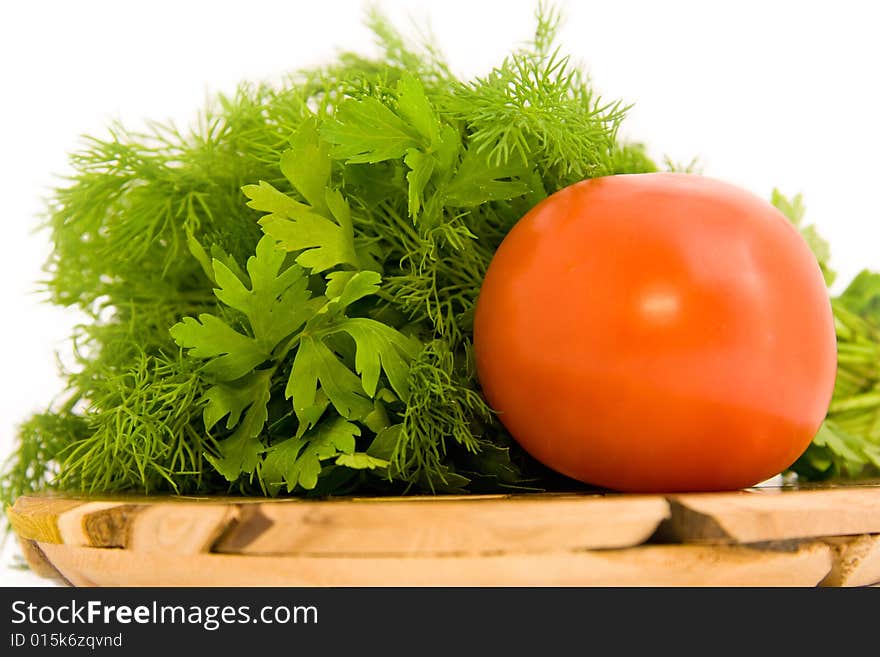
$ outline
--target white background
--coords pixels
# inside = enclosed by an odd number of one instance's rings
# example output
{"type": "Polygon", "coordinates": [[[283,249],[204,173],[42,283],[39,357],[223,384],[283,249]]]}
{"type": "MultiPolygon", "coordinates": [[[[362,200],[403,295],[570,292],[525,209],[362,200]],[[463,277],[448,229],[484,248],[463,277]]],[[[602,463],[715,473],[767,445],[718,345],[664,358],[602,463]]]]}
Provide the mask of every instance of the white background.
{"type": "MultiPolygon", "coordinates": [[[[648,144],[653,155],[685,163],[698,156],[705,174],[735,182],[766,198],[775,185],[787,193],[804,193],[809,219],[833,245],[833,264],[846,282],[861,268],[880,268],[880,212],[876,198],[880,176],[880,118],[878,12],[875,3],[838,0],[831,2],[637,0],[573,2],[561,3],[567,16],[561,39],[565,51],[585,64],[602,95],[635,103],[623,132],[648,144]]],[[[54,353],[63,349],[74,315],[41,304],[35,291],[49,247],[45,233],[34,233],[47,191],[66,170],[66,154],[77,147],[79,134],[101,134],[112,118],[136,126],[145,119],[172,119],[185,125],[211,92],[232,92],[240,79],[276,79],[285,72],[320,63],[342,48],[370,53],[372,38],[361,22],[365,5],[358,0],[197,2],[156,0],[142,3],[80,0],[76,2],[8,2],[0,10],[0,296],[0,366],[0,457],[9,452],[17,422],[42,407],[60,390],[54,353]]],[[[482,74],[531,34],[533,0],[414,2],[386,0],[379,5],[400,24],[429,21],[454,70],[464,75],[482,74]]],[[[39,584],[34,576],[5,568],[14,547],[9,541],[0,564],[0,583],[39,584]]]]}

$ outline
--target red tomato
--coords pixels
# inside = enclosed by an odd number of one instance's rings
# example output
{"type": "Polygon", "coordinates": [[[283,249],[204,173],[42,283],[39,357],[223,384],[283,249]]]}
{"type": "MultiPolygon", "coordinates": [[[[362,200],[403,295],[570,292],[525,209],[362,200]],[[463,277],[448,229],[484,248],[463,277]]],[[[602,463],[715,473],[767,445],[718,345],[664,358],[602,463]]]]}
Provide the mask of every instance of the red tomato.
{"type": "Polygon", "coordinates": [[[505,238],[489,266],[477,303],[474,328],[476,364],[484,394],[514,438],[537,459],[558,472],[598,486],[625,491],[725,490],[753,485],[784,470],[806,449],[826,414],[836,374],[836,339],[829,299],[818,264],[797,230],[770,204],[729,184],[695,175],[661,173],[615,176],[583,181],[554,194],[533,208],[505,238]]]}

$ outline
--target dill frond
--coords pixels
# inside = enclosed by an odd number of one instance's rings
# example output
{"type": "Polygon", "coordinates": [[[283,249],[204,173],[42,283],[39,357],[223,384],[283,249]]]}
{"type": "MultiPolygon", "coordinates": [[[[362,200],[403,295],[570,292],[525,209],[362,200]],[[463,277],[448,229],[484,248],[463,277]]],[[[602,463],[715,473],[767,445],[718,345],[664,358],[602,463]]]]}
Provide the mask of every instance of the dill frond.
{"type": "Polygon", "coordinates": [[[445,483],[444,466],[449,445],[457,445],[472,453],[479,450],[479,438],[473,434],[475,420],[489,421],[493,413],[472,385],[462,381],[456,367],[455,356],[444,341],[435,340],[426,344],[411,366],[410,373],[411,395],[404,413],[400,437],[390,461],[403,478],[413,480],[425,479],[429,485],[445,483]]]}
{"type": "Polygon", "coordinates": [[[69,442],[57,456],[60,464],[53,486],[92,492],[131,490],[150,492],[170,491],[178,493],[203,489],[206,466],[204,454],[212,442],[201,426],[202,400],[204,386],[197,370],[184,359],[149,355],[141,351],[131,367],[121,372],[111,371],[93,379],[89,398],[82,413],[84,424],[79,435],[69,442]]]}
{"type": "Polygon", "coordinates": [[[525,166],[536,168],[550,187],[556,189],[581,179],[604,174],[603,163],[615,148],[618,128],[628,108],[619,102],[605,102],[595,94],[585,73],[571,65],[569,58],[550,48],[555,39],[558,20],[544,19],[539,26],[533,47],[513,54],[487,75],[460,86],[450,104],[451,112],[468,126],[470,142],[497,164],[518,160],[525,166]]]}
{"type": "Polygon", "coordinates": [[[0,480],[0,502],[4,507],[12,504],[18,496],[56,487],[62,468],[62,455],[71,445],[88,436],[89,430],[86,420],[81,416],[68,411],[58,413],[48,412],[33,415],[18,427],[18,448],[3,465],[3,476],[0,480]]]}

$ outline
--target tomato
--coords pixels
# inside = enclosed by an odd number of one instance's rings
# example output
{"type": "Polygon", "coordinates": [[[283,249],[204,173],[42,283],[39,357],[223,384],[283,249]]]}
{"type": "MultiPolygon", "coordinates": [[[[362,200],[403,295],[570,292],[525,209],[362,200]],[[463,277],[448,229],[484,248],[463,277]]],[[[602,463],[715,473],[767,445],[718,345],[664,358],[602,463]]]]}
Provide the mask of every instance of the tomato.
{"type": "Polygon", "coordinates": [[[477,369],[484,395],[510,433],[531,455],[554,470],[584,482],[621,491],[687,491],[735,489],[752,485],[783,471],[808,447],[827,411],[836,374],[836,339],[829,298],[818,264],[797,230],[772,205],[730,184],[695,175],[658,173],[604,177],[576,183],[543,200],[520,220],[499,246],[485,277],[475,310],[474,343],[477,369]]]}

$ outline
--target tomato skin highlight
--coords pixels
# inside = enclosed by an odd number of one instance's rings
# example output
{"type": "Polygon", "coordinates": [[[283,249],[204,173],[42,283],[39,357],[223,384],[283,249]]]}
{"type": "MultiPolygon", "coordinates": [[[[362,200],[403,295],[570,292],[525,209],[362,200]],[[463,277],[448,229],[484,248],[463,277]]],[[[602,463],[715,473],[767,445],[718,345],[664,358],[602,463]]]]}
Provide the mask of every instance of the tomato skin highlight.
{"type": "Polygon", "coordinates": [[[545,199],[524,216],[500,244],[485,277],[475,309],[474,342],[477,371],[485,397],[514,438],[538,461],[574,479],[614,490],[638,492],[726,490],[751,486],[784,470],[807,448],[827,412],[836,376],[836,339],[829,297],[818,264],[797,229],[769,203],[728,183],[690,174],[655,173],[612,176],[579,182],[545,199]]]}

